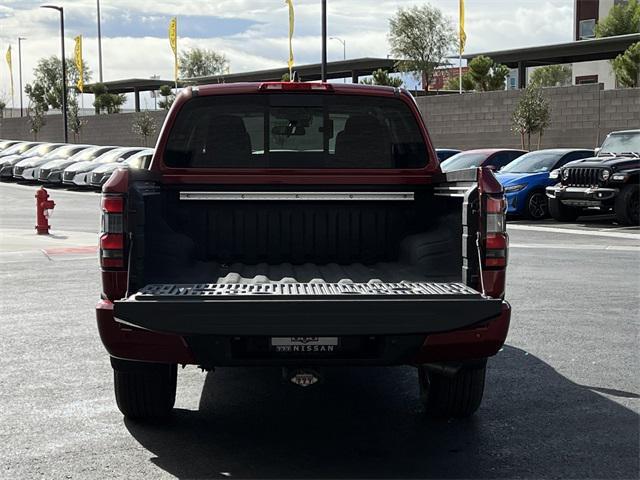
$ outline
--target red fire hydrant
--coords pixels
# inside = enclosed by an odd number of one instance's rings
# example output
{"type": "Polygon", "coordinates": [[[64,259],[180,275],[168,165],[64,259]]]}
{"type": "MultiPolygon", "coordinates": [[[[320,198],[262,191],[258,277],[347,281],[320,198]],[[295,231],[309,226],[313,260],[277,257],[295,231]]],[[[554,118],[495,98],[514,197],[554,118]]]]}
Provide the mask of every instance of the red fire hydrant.
{"type": "Polygon", "coordinates": [[[49,211],[54,209],[55,205],[55,202],[49,199],[49,194],[44,188],[40,188],[35,194],[37,210],[36,215],[37,219],[37,223],[35,227],[38,235],[45,235],[49,234],[50,225],[48,224],[49,211]]]}

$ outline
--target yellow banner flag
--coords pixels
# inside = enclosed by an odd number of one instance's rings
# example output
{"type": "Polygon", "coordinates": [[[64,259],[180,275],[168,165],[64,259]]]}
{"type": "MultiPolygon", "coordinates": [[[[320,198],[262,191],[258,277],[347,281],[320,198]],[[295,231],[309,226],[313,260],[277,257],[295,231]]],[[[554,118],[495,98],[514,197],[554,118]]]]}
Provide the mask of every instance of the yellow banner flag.
{"type": "Polygon", "coordinates": [[[83,93],[84,83],[83,60],[82,57],[82,36],[80,35],[75,38],[74,60],[79,75],[77,83],[77,87],[80,92],[83,93]]]}
{"type": "Polygon", "coordinates": [[[14,90],[13,74],[12,67],[12,62],[11,45],[9,45],[6,55],[6,61],[9,69],[10,77],[10,83],[12,102],[13,104],[14,90]]]}
{"type": "Polygon", "coordinates": [[[174,54],[174,73],[175,81],[177,84],[178,76],[178,56],[177,51],[178,53],[177,46],[177,16],[171,19],[169,26],[169,42],[171,47],[174,54]]]}
{"type": "Polygon", "coordinates": [[[465,7],[464,0],[459,0],[459,51],[461,56],[464,51],[467,37],[466,38],[465,25],[465,7]]]}
{"type": "Polygon", "coordinates": [[[289,54],[288,65],[289,69],[290,81],[292,81],[292,69],[294,64],[294,60],[292,42],[294,31],[295,16],[294,13],[293,0],[285,0],[285,3],[288,4],[289,14],[289,54]]]}

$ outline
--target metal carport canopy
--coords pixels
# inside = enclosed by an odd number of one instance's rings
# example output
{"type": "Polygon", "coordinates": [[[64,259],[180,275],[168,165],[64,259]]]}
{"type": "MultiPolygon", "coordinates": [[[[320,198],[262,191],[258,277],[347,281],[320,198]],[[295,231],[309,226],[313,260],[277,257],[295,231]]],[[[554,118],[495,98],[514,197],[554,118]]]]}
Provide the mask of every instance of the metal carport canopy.
{"type": "MultiPolygon", "coordinates": [[[[129,93],[134,93],[135,107],[135,111],[140,111],[140,92],[149,91],[154,91],[159,90],[161,86],[167,85],[173,87],[176,83],[170,80],[148,79],[125,79],[121,80],[103,82],[107,89],[108,93],[118,94],[129,93]]],[[[93,88],[97,83],[85,85],[85,93],[92,93],[93,88]]],[[[177,83],[180,87],[180,82],[177,83]]]]}
{"type": "MultiPolygon", "coordinates": [[[[397,60],[388,58],[362,58],[331,62],[327,63],[327,79],[351,78],[352,83],[358,83],[360,76],[368,76],[378,69],[382,69],[392,73],[397,72],[397,60]]],[[[284,75],[289,73],[288,66],[265,70],[180,79],[177,83],[179,88],[189,85],[200,85],[222,83],[257,82],[268,81],[280,81],[284,75]]],[[[174,86],[175,82],[171,80],[147,79],[135,79],[135,78],[103,82],[109,93],[119,94],[124,93],[134,93],[135,99],[135,110],[140,111],[139,92],[158,90],[162,85],[174,86]]],[[[303,65],[294,66],[293,70],[297,72],[301,81],[321,80],[321,63],[303,65]]],[[[84,87],[89,94],[95,84],[89,84],[84,87]]]]}
{"type": "MultiPolygon", "coordinates": [[[[353,83],[357,83],[360,76],[370,75],[379,68],[392,73],[397,72],[397,60],[388,58],[361,58],[331,62],[327,63],[327,79],[334,79],[351,77],[353,83]]],[[[288,67],[281,67],[272,69],[192,78],[183,79],[184,83],[199,85],[218,83],[252,82],[271,81],[280,81],[284,75],[289,73],[288,67]]],[[[321,63],[297,65],[292,68],[299,76],[301,81],[308,81],[321,80],[321,63]]]]}
{"type": "MultiPolygon", "coordinates": [[[[511,68],[518,68],[520,73],[528,67],[546,65],[576,63],[601,60],[610,60],[622,53],[634,43],[640,42],[640,33],[591,39],[548,45],[463,55],[462,58],[469,60],[481,55],[489,57],[498,63],[503,64],[511,68]]],[[[520,75],[520,88],[526,87],[526,72],[524,78],[520,75]]]]}

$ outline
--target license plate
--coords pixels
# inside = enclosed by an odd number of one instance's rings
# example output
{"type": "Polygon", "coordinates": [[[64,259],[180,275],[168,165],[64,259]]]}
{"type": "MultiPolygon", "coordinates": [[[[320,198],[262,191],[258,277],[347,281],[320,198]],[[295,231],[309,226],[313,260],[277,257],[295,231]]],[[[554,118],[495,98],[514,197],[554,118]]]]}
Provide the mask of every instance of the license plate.
{"type": "Polygon", "coordinates": [[[339,341],[338,337],[271,337],[270,342],[271,350],[280,353],[331,353],[336,351],[339,347],[339,341]]]}

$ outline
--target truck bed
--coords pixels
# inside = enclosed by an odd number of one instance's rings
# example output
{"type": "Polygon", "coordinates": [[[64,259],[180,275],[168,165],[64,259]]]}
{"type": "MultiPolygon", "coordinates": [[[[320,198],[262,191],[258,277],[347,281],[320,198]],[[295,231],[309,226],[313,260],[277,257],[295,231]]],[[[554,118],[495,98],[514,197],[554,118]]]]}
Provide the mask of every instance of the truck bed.
{"type": "Polygon", "coordinates": [[[312,192],[249,189],[231,194],[214,189],[169,187],[138,189],[140,201],[130,203],[137,226],[131,260],[128,297],[114,303],[114,316],[119,323],[153,331],[185,335],[240,336],[293,336],[408,335],[450,331],[485,322],[501,314],[502,300],[487,297],[467,285],[465,263],[474,250],[470,249],[465,210],[469,202],[463,194],[437,191],[428,186],[373,194],[355,189],[312,192]]]}
{"type": "MultiPolygon", "coordinates": [[[[266,200],[260,201],[252,199],[258,194],[245,193],[246,200],[185,200],[187,192],[164,188],[142,196],[146,200],[134,207],[138,214],[144,212],[144,225],[136,233],[135,265],[142,270],[135,272],[134,292],[147,284],[186,283],[305,283],[316,282],[335,283],[342,282],[367,283],[371,281],[391,282],[459,282],[462,278],[462,199],[435,197],[428,192],[410,193],[378,193],[379,196],[410,195],[410,200],[361,200],[358,192],[349,192],[350,200],[333,200],[339,193],[315,194],[320,200],[283,200],[287,192],[259,192],[266,200]]],[[[214,191],[210,195],[222,195],[214,191]]]]}

